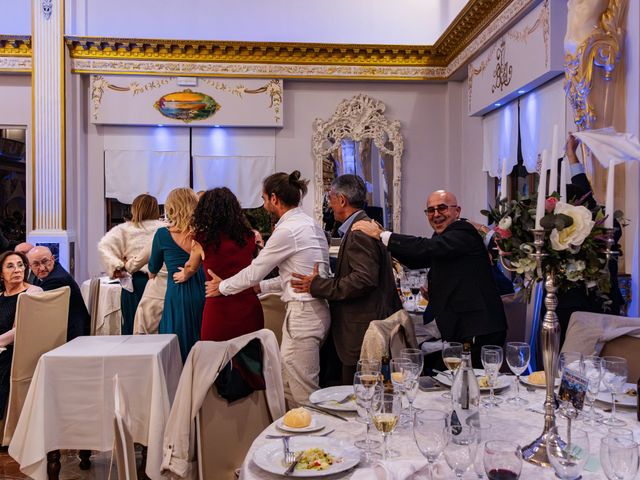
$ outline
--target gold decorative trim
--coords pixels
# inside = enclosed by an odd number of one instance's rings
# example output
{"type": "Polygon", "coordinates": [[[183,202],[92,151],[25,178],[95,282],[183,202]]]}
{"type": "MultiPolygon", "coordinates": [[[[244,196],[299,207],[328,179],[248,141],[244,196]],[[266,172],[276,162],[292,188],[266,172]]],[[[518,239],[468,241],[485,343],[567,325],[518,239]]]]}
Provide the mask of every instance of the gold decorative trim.
{"type": "Polygon", "coordinates": [[[0,73],[10,72],[13,73],[30,73],[32,69],[32,61],[31,57],[9,56],[0,56],[0,73]]]}
{"type": "Polygon", "coordinates": [[[0,35],[0,57],[31,57],[32,51],[31,36],[22,36],[0,35]]]}

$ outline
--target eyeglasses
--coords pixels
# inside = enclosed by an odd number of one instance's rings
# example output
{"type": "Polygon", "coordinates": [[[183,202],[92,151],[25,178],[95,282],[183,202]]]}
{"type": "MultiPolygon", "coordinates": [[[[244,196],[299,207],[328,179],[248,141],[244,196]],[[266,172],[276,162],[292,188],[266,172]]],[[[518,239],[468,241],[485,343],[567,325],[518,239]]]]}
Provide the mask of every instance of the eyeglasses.
{"type": "Polygon", "coordinates": [[[428,216],[434,215],[436,211],[441,214],[443,214],[450,208],[454,208],[458,206],[456,205],[452,205],[440,204],[434,207],[429,207],[423,211],[428,216]]]}
{"type": "Polygon", "coordinates": [[[4,268],[10,271],[21,270],[27,269],[26,268],[26,266],[22,263],[21,263],[14,264],[8,264],[4,265],[4,268]]]}
{"type": "Polygon", "coordinates": [[[37,269],[41,266],[45,267],[51,263],[52,259],[50,258],[45,258],[44,260],[31,262],[30,265],[33,270],[37,269]]]}

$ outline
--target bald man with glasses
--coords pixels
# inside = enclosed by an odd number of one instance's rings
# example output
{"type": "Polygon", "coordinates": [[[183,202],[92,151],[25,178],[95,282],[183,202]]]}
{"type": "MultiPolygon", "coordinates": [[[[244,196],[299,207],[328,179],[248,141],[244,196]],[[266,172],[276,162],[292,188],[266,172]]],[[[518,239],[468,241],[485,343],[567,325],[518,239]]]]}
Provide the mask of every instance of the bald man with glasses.
{"type": "Polygon", "coordinates": [[[502,302],[493,277],[488,254],[482,238],[473,225],[460,217],[461,209],[454,194],[443,190],[437,190],[428,197],[425,213],[435,234],[430,238],[418,237],[387,232],[374,222],[356,222],[352,227],[352,231],[361,231],[374,238],[380,239],[394,257],[409,268],[429,268],[428,281],[429,302],[444,341],[471,342],[473,367],[482,368],[480,353],[482,345],[503,345],[506,337],[507,324],[502,302]]]}

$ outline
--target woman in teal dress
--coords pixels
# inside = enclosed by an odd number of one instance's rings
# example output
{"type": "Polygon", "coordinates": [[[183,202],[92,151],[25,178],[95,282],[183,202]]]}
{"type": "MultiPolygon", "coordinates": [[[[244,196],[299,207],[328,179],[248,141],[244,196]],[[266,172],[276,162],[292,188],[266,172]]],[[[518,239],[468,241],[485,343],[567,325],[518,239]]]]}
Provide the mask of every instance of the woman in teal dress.
{"type": "Polygon", "coordinates": [[[158,333],[173,333],[178,336],[183,362],[186,358],[192,346],[200,339],[201,324],[205,298],[204,291],[204,273],[201,269],[185,283],[176,284],[173,280],[173,274],[189,260],[192,243],[192,236],[190,230],[190,224],[193,213],[198,201],[197,195],[189,188],[178,188],[170,191],[165,204],[165,213],[170,227],[158,229],[153,239],[151,255],[148,264],[149,273],[156,274],[165,263],[168,271],[168,280],[163,313],[160,321],[158,333]]]}

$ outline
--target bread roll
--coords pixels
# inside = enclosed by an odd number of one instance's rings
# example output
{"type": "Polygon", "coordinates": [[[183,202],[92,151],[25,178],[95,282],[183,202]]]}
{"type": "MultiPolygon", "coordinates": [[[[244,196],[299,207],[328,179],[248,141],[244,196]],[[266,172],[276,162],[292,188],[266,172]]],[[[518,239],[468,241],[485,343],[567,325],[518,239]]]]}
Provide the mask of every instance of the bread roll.
{"type": "Polygon", "coordinates": [[[293,428],[303,428],[308,427],[311,423],[312,418],[310,413],[304,408],[300,407],[291,410],[286,413],[283,420],[284,425],[293,428]]]}
{"type": "Polygon", "coordinates": [[[528,382],[535,385],[545,385],[546,383],[545,371],[537,371],[532,373],[528,376],[528,382]]]}

